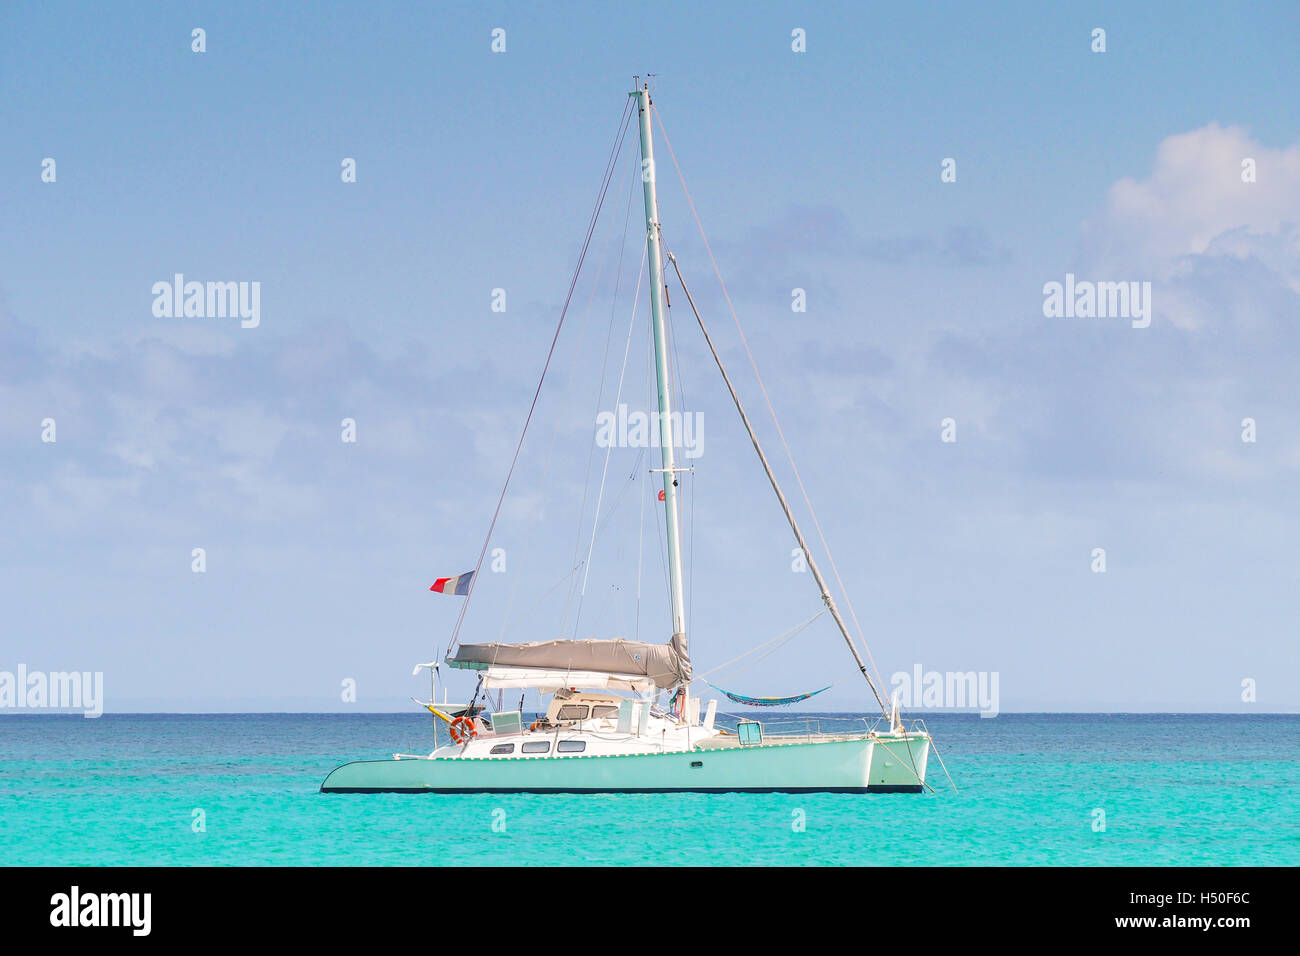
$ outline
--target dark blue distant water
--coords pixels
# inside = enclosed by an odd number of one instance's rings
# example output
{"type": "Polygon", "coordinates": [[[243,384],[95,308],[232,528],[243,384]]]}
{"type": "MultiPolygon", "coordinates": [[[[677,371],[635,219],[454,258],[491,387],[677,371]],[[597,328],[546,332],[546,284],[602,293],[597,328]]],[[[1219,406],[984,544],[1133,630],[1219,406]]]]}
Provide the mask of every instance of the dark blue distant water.
{"type": "Polygon", "coordinates": [[[59,715],[0,716],[0,860],[7,864],[402,864],[861,864],[1300,865],[1300,716],[1074,715],[930,716],[926,721],[961,792],[952,793],[936,760],[930,766],[934,795],[321,795],[316,790],[329,769],[348,760],[430,750],[429,717],[403,715],[107,715],[95,720],[59,715]]]}

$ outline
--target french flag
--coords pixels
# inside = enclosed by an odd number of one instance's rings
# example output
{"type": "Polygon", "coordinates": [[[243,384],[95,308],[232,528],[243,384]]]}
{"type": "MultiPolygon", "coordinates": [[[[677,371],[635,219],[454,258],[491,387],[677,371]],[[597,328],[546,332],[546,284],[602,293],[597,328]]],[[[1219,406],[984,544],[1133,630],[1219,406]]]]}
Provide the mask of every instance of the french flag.
{"type": "Polygon", "coordinates": [[[475,572],[469,571],[454,577],[438,578],[429,590],[445,594],[467,595],[475,572]]]}

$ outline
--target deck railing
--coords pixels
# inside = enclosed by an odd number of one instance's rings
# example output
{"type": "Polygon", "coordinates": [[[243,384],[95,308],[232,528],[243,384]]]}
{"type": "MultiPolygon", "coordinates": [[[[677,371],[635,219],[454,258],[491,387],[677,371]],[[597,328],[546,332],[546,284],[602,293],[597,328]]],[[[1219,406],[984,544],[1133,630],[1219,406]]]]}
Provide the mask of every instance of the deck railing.
{"type": "MultiPolygon", "coordinates": [[[[759,723],[763,739],[774,739],[783,742],[810,742],[855,739],[889,730],[889,722],[884,716],[868,717],[832,716],[783,717],[779,720],[756,720],[736,715],[725,715],[728,719],[724,722],[720,720],[717,727],[734,733],[736,724],[742,721],[759,723]]],[[[904,728],[909,732],[925,732],[922,720],[904,721],[904,728]]]]}

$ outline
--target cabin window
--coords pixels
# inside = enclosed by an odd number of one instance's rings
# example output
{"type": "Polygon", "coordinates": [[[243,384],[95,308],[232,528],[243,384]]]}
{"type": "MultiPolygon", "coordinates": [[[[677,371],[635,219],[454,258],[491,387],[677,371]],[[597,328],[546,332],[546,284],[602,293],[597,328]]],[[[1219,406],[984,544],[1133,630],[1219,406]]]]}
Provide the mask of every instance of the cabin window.
{"type": "Polygon", "coordinates": [[[501,755],[510,754],[514,753],[515,745],[512,743],[494,745],[490,751],[490,755],[501,755]]]}
{"type": "Polygon", "coordinates": [[[585,751],[586,747],[586,741],[580,740],[564,740],[557,743],[557,752],[564,753],[580,753],[585,751]]]}
{"type": "Polygon", "coordinates": [[[619,708],[615,705],[596,705],[592,707],[592,714],[593,718],[613,718],[617,717],[619,708]]]}
{"type": "Polygon", "coordinates": [[[558,720],[585,720],[588,716],[588,709],[587,705],[571,704],[566,705],[562,705],[558,713],[558,720]]]}
{"type": "Polygon", "coordinates": [[[522,743],[521,751],[525,754],[535,754],[548,753],[550,749],[550,745],[549,741],[534,741],[522,743]]]}

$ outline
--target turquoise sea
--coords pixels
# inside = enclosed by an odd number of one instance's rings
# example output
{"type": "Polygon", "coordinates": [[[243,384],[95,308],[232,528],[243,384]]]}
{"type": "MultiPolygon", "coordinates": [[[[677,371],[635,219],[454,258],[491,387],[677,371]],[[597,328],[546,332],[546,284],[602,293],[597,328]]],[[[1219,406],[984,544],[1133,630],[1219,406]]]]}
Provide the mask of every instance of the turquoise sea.
{"type": "Polygon", "coordinates": [[[430,749],[429,718],[418,715],[274,715],[106,715],[97,719],[58,715],[0,716],[0,861],[8,865],[422,865],[696,864],[701,865],[962,865],[1300,865],[1300,716],[1074,715],[931,716],[926,721],[961,792],[954,795],[936,761],[932,763],[933,795],[666,794],[662,795],[321,795],[316,790],[329,769],[348,760],[430,749]]]}

